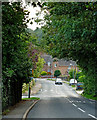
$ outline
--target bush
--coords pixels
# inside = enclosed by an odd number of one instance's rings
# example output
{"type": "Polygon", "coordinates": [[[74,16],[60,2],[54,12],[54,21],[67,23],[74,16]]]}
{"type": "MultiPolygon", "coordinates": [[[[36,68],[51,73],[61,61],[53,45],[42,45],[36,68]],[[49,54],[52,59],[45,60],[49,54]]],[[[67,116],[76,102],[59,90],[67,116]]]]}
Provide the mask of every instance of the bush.
{"type": "Polygon", "coordinates": [[[78,78],[79,83],[80,82],[84,82],[85,80],[85,75],[81,76],[78,78]]]}
{"type": "Polygon", "coordinates": [[[42,71],[41,74],[42,75],[47,75],[47,72],[46,71],[42,71]]]}
{"type": "Polygon", "coordinates": [[[61,75],[61,74],[60,70],[56,70],[54,73],[54,76],[57,77],[61,75]]]}

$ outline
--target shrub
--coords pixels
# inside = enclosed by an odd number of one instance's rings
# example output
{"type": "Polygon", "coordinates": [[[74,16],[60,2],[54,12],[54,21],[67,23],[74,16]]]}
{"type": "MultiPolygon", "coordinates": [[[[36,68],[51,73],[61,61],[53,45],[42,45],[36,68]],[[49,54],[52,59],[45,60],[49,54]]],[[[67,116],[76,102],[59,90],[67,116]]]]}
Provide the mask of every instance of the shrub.
{"type": "Polygon", "coordinates": [[[56,70],[54,73],[54,76],[57,77],[61,75],[61,74],[60,70],[56,70]]]}
{"type": "Polygon", "coordinates": [[[42,75],[47,75],[47,72],[46,71],[42,71],[41,74],[42,75]]]}
{"type": "Polygon", "coordinates": [[[78,80],[80,82],[84,82],[85,80],[85,75],[83,75],[79,77],[78,80]]]}

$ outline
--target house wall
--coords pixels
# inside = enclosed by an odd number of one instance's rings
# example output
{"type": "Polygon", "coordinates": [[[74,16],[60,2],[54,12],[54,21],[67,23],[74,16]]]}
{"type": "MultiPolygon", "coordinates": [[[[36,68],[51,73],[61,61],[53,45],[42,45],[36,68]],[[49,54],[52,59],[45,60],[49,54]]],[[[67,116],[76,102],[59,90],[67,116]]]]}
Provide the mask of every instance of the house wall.
{"type": "MultiPolygon", "coordinates": [[[[64,66],[66,65],[62,66],[61,65],[60,67],[58,62],[53,62],[52,67],[53,65],[52,70],[53,68],[53,73],[52,73],[54,76],[54,71],[56,70],[60,70],[62,76],[63,75],[68,75],[68,67],[70,66],[64,66]],[[56,68],[55,65],[55,64],[57,64],[56,68]]],[[[78,70],[78,68],[74,66],[71,66],[71,69],[75,69],[78,70]]]]}
{"type": "Polygon", "coordinates": [[[70,63],[69,64],[64,62],[63,64],[61,63],[60,65],[59,62],[57,60],[55,61],[52,60],[51,58],[49,58],[48,56],[44,56],[44,59],[45,59],[46,63],[44,65],[43,71],[49,72],[52,73],[52,75],[54,75],[55,70],[60,70],[61,71],[61,75],[68,75],[68,67],[71,67],[71,69],[75,69],[78,70],[78,68],[74,66],[70,66],[70,63]],[[50,67],[48,63],[50,62],[50,67]],[[64,63],[65,63],[65,64],[64,63]],[[65,65],[66,64],[66,65],[65,65]],[[63,66],[62,66],[63,65],[63,66]]]}
{"type": "Polygon", "coordinates": [[[51,66],[48,66],[48,64],[44,64],[43,71],[50,72],[51,72],[51,66]]]}

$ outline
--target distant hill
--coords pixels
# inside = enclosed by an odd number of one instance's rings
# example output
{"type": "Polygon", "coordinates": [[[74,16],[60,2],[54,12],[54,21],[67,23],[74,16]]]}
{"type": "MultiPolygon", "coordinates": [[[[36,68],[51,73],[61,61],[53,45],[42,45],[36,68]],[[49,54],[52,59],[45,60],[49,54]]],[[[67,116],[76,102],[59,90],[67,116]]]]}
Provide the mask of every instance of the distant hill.
{"type": "Polygon", "coordinates": [[[34,32],[38,38],[38,40],[39,42],[42,38],[42,32],[41,28],[37,28],[34,32]]]}
{"type": "Polygon", "coordinates": [[[37,28],[37,29],[33,31],[32,29],[28,28],[25,30],[31,34],[32,37],[34,33],[34,36],[35,34],[38,39],[36,40],[39,42],[42,38],[42,30],[39,28],[37,28]]]}

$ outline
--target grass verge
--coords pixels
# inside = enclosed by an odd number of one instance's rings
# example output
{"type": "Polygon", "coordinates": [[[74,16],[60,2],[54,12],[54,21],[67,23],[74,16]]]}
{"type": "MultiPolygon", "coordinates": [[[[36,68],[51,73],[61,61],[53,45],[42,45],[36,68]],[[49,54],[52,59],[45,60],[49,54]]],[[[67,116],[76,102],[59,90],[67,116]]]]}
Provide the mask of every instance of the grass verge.
{"type": "Polygon", "coordinates": [[[55,81],[55,79],[50,79],[48,78],[47,80],[55,81]]]}
{"type": "Polygon", "coordinates": [[[3,111],[2,115],[5,115],[10,112],[10,109],[5,109],[7,110],[3,111]]]}
{"type": "Polygon", "coordinates": [[[29,98],[22,98],[22,100],[40,100],[40,98],[36,97],[33,97],[29,98]]]}
{"type": "Polygon", "coordinates": [[[75,85],[71,85],[73,87],[77,87],[75,85]]]}
{"type": "Polygon", "coordinates": [[[96,100],[97,102],[97,96],[95,97],[91,96],[93,95],[82,94],[82,96],[89,99],[96,100]]]}

